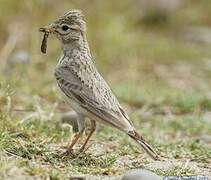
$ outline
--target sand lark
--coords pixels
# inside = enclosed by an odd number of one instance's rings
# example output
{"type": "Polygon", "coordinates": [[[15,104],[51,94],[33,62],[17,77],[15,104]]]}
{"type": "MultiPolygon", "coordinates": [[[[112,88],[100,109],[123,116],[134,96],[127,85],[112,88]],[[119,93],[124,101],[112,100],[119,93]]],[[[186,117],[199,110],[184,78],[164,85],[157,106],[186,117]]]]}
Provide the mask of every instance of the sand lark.
{"type": "Polygon", "coordinates": [[[85,118],[88,117],[91,122],[91,130],[80,150],[83,151],[86,145],[96,128],[96,122],[102,123],[115,127],[130,136],[134,140],[154,159],[158,159],[158,155],[139,133],[135,129],[127,114],[123,109],[112,92],[110,88],[94,66],[88,43],[86,37],[86,25],[80,10],[71,10],[44,28],[40,28],[40,32],[44,32],[44,36],[41,48],[42,53],[46,53],[48,35],[53,34],[58,38],[61,44],[62,55],[55,69],[55,75],[59,88],[67,102],[78,114],[78,123],[79,131],[75,134],[73,139],[67,150],[68,153],[72,152],[73,147],[81,136],[85,128],[85,118]]]}

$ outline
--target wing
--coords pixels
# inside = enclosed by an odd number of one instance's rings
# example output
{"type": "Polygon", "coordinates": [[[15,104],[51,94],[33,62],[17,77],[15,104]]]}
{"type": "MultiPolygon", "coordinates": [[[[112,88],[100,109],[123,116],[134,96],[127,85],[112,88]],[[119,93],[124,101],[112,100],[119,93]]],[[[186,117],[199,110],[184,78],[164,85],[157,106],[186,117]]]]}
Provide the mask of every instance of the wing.
{"type": "MultiPolygon", "coordinates": [[[[57,80],[58,84],[61,90],[67,97],[72,99],[77,102],[80,106],[106,122],[122,130],[131,128],[131,124],[128,118],[126,113],[124,111],[120,106],[118,102],[112,93],[110,89],[101,76],[96,79],[96,72],[91,74],[87,74],[88,78],[83,79],[84,75],[81,74],[79,69],[73,69],[78,66],[69,64],[69,65],[58,66],[55,71],[55,76],[57,80]]],[[[91,71],[95,71],[94,69],[91,71]]]]}

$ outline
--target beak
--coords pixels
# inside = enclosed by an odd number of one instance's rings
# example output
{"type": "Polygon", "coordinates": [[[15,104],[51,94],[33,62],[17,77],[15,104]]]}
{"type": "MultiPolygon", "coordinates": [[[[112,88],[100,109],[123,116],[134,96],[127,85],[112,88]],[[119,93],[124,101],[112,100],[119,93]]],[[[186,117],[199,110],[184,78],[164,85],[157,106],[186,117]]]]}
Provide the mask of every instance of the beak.
{"type": "Polygon", "coordinates": [[[50,25],[39,29],[40,32],[48,33],[52,33],[55,32],[55,28],[52,26],[54,25],[50,25]]]}

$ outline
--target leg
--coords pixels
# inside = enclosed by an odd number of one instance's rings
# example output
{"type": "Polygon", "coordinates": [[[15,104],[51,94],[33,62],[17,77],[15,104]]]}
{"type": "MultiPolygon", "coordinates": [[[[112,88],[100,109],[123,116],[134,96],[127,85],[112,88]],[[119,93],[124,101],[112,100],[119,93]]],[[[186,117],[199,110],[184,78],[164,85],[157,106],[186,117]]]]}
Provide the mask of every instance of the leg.
{"type": "Polygon", "coordinates": [[[91,124],[90,131],[83,145],[82,146],[79,151],[82,152],[83,152],[89,140],[96,129],[96,122],[93,120],[91,120],[91,124]]]}
{"type": "Polygon", "coordinates": [[[82,135],[84,131],[85,127],[85,119],[83,115],[79,114],[78,115],[77,121],[78,125],[78,131],[74,136],[72,141],[68,147],[67,152],[66,150],[66,154],[68,154],[72,153],[73,149],[74,146],[82,135]]]}

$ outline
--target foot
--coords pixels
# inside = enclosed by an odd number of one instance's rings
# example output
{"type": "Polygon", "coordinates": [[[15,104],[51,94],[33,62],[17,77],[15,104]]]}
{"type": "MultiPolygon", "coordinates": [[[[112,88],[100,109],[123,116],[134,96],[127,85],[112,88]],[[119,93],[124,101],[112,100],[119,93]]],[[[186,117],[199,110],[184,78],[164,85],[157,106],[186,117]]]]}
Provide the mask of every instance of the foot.
{"type": "Polygon", "coordinates": [[[73,155],[73,149],[67,149],[62,155],[62,156],[66,156],[73,155]]]}
{"type": "Polygon", "coordinates": [[[87,151],[87,149],[93,144],[91,144],[88,146],[87,147],[83,145],[79,150],[79,153],[85,153],[83,152],[87,151]]]}
{"type": "MultiPolygon", "coordinates": [[[[78,152],[81,154],[81,153],[85,152],[85,148],[83,147],[81,147],[78,152]]],[[[87,149],[86,148],[86,150],[87,150],[87,149]]]]}

